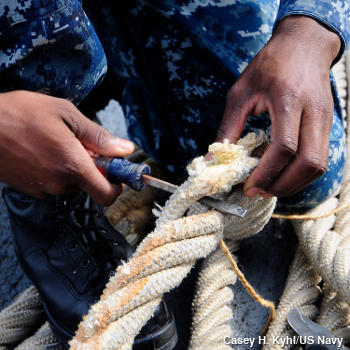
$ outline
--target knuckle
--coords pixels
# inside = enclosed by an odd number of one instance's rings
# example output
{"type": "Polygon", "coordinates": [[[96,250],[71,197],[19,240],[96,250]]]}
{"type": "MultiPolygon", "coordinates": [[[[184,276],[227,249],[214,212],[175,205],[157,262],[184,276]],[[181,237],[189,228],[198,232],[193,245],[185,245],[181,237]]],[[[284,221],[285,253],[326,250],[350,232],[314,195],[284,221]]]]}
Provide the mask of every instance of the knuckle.
{"type": "Polygon", "coordinates": [[[315,101],[310,108],[311,110],[311,114],[315,116],[323,116],[326,109],[325,103],[321,101],[317,100],[317,102],[315,101]]]}
{"type": "Polygon", "coordinates": [[[301,163],[303,167],[310,170],[310,171],[317,172],[321,174],[325,173],[327,169],[328,163],[328,162],[322,159],[318,153],[314,152],[309,152],[303,156],[301,160],[301,163]]]}
{"type": "Polygon", "coordinates": [[[266,185],[271,184],[278,176],[280,172],[280,169],[274,168],[273,167],[269,169],[267,171],[267,168],[265,172],[262,176],[261,182],[259,183],[261,186],[262,187],[266,187],[266,185]]]}
{"type": "Polygon", "coordinates": [[[273,166],[274,165],[267,167],[261,167],[259,164],[255,171],[259,171],[259,175],[255,180],[255,187],[262,188],[260,189],[265,189],[269,187],[272,183],[274,183],[280,172],[280,168],[279,170],[278,168],[273,166]]]}
{"type": "Polygon", "coordinates": [[[94,138],[97,146],[102,147],[103,147],[106,142],[109,138],[110,135],[109,135],[108,131],[100,126],[97,125],[94,138]]]}
{"type": "Polygon", "coordinates": [[[60,99],[59,106],[60,115],[65,122],[66,124],[72,131],[76,136],[80,135],[84,133],[84,129],[76,116],[77,114],[75,105],[71,102],[67,100],[63,99],[60,99]]]}
{"type": "Polygon", "coordinates": [[[291,136],[283,136],[277,143],[278,149],[280,154],[284,157],[290,158],[296,155],[298,147],[298,143],[295,137],[291,136]]]}
{"type": "Polygon", "coordinates": [[[316,132],[320,132],[320,137],[324,138],[324,141],[327,141],[330,132],[332,128],[333,120],[333,107],[328,104],[329,103],[323,102],[318,102],[320,103],[313,102],[311,105],[307,106],[307,114],[306,112],[307,119],[305,119],[306,123],[307,123],[307,127],[312,128],[316,132]]]}
{"type": "Polygon", "coordinates": [[[333,114],[330,110],[329,105],[325,102],[318,99],[316,100],[318,101],[314,101],[309,108],[310,114],[309,114],[311,118],[317,121],[322,121],[322,122],[329,117],[331,117],[332,119],[333,114]]]}
{"type": "Polygon", "coordinates": [[[286,115],[293,115],[297,113],[300,108],[302,101],[300,87],[296,86],[291,86],[286,82],[278,82],[277,85],[277,90],[280,91],[280,96],[279,113],[286,115]]]}
{"type": "Polygon", "coordinates": [[[298,112],[300,105],[299,100],[294,97],[293,98],[289,97],[288,99],[286,98],[280,102],[282,102],[280,109],[280,112],[281,114],[289,117],[292,116],[298,116],[298,112]]]}
{"type": "Polygon", "coordinates": [[[280,114],[283,116],[292,116],[296,114],[296,106],[293,102],[287,101],[289,102],[282,102],[282,104],[279,110],[280,114]]]}
{"type": "Polygon", "coordinates": [[[55,169],[55,173],[57,174],[58,178],[61,183],[67,183],[72,184],[77,182],[81,180],[81,174],[82,170],[81,167],[80,162],[76,157],[72,156],[70,158],[65,161],[60,162],[60,165],[58,169],[55,169]]]}

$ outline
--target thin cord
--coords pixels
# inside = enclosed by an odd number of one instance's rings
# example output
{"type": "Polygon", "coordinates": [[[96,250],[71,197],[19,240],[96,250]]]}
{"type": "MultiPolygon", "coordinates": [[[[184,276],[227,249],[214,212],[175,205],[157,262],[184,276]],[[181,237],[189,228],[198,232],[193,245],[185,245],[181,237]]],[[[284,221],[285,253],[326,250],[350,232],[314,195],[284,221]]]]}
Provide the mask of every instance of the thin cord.
{"type": "Polygon", "coordinates": [[[349,203],[342,206],[323,214],[315,215],[309,215],[305,214],[297,215],[299,214],[292,215],[274,214],[273,213],[272,218],[278,219],[297,220],[314,220],[331,216],[331,215],[336,214],[349,208],[350,208],[350,203],[349,203]]]}
{"type": "Polygon", "coordinates": [[[266,334],[269,326],[275,315],[275,305],[272,301],[265,299],[257,293],[252,285],[248,281],[237,265],[234,259],[225,242],[222,239],[219,243],[220,247],[228,259],[232,267],[242,284],[255,301],[259,303],[270,310],[269,317],[263,330],[262,331],[262,335],[266,334]]]}

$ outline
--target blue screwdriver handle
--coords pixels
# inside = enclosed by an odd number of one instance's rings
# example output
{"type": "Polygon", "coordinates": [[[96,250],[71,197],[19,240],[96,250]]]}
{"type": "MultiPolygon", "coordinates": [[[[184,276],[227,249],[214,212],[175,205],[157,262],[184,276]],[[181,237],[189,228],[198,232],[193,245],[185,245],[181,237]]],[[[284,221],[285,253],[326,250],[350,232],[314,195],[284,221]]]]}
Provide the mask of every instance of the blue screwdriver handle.
{"type": "Polygon", "coordinates": [[[147,164],[142,164],[133,163],[125,159],[116,157],[115,158],[111,158],[100,156],[95,159],[95,163],[98,168],[105,177],[112,183],[124,183],[132,188],[137,191],[141,191],[144,186],[142,179],[142,175],[150,175],[151,169],[147,164]]]}

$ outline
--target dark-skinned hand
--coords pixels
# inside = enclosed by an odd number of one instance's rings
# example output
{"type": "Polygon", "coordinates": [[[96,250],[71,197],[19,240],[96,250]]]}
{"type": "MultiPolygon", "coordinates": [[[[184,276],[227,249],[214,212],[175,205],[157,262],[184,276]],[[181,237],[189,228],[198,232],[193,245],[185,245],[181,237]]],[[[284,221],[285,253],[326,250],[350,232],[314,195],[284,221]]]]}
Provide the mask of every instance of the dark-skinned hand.
{"type": "Polygon", "coordinates": [[[125,156],[133,152],[133,144],[128,141],[115,137],[103,128],[82,115],[74,105],[66,100],[28,91],[15,91],[0,94],[0,180],[23,192],[40,199],[48,195],[60,195],[73,190],[81,190],[87,192],[94,200],[103,205],[110,205],[121,191],[121,186],[112,184],[99,172],[89,154],[89,150],[96,153],[107,156],[125,156]]]}
{"type": "Polygon", "coordinates": [[[333,101],[330,85],[329,70],[340,49],[341,44],[338,35],[329,30],[313,19],[302,16],[290,16],[280,22],[269,42],[248,65],[238,80],[229,90],[224,113],[217,139],[221,141],[226,138],[235,143],[241,135],[249,115],[258,115],[268,110],[271,121],[271,142],[261,159],[258,166],[249,177],[244,186],[245,193],[249,198],[259,194],[265,197],[272,196],[289,196],[301,190],[327,170],[329,149],[329,137],[333,120],[333,101]]]}

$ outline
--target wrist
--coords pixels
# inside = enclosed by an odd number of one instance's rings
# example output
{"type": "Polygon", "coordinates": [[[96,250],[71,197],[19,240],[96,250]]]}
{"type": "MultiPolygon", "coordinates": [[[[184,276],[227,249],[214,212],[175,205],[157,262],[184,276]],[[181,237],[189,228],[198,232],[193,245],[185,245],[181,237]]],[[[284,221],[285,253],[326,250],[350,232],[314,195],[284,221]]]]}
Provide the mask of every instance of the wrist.
{"type": "Polygon", "coordinates": [[[307,16],[292,15],[283,19],[276,27],[272,38],[279,38],[283,40],[292,40],[296,48],[301,46],[305,51],[307,53],[311,53],[319,62],[323,62],[329,69],[337,57],[341,48],[341,41],[338,35],[316,20],[307,16]]]}

